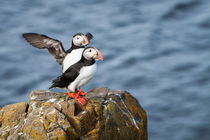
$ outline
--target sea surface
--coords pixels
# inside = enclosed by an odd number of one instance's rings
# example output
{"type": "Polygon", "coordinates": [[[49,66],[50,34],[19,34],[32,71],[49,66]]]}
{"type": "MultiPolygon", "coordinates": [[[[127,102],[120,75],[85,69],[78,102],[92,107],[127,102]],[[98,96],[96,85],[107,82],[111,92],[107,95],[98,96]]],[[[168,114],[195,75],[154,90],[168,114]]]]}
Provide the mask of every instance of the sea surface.
{"type": "Polygon", "coordinates": [[[98,62],[98,70],[93,80],[83,87],[85,91],[95,87],[108,87],[112,89],[126,90],[138,99],[139,102],[146,111],[148,116],[148,128],[149,140],[210,140],[210,0],[100,0],[78,0],[74,1],[66,0],[1,0],[0,5],[0,106],[20,102],[28,102],[29,98],[30,92],[37,89],[48,89],[52,80],[61,74],[61,66],[48,54],[47,50],[41,50],[31,47],[21,36],[22,33],[33,32],[44,34],[61,41],[67,50],[71,45],[71,40],[73,35],[78,32],[91,32],[94,36],[94,40],[89,44],[99,49],[104,54],[104,61],[98,62]]]}

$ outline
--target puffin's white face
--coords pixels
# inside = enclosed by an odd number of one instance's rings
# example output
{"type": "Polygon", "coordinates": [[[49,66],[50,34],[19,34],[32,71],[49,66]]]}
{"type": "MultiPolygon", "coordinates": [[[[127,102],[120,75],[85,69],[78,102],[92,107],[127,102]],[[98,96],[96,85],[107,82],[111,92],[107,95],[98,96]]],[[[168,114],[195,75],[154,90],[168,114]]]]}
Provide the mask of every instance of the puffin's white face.
{"type": "Polygon", "coordinates": [[[95,48],[91,47],[87,48],[86,48],[83,53],[83,56],[88,60],[93,60],[91,59],[98,60],[103,60],[103,56],[101,52],[95,48]]]}
{"type": "Polygon", "coordinates": [[[74,45],[77,46],[85,46],[89,43],[87,37],[83,35],[76,35],[75,38],[74,36],[72,40],[74,45]]]}

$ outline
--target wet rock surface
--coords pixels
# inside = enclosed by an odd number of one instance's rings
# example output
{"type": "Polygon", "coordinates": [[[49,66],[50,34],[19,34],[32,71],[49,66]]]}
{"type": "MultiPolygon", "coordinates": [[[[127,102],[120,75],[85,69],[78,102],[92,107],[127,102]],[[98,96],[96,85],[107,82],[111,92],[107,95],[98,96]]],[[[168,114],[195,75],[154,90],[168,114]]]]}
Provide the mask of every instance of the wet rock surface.
{"type": "Polygon", "coordinates": [[[125,91],[113,91],[107,88],[96,88],[87,93],[86,97],[89,98],[88,103],[84,106],[80,105],[75,99],[69,99],[66,93],[54,93],[44,90],[36,90],[31,93],[29,104],[25,103],[19,103],[5,106],[0,109],[0,140],[3,139],[31,139],[35,140],[44,139],[55,140],[59,139],[68,140],[66,139],[75,140],[113,140],[117,139],[124,140],[147,140],[147,118],[146,113],[135,98],[125,91]]]}

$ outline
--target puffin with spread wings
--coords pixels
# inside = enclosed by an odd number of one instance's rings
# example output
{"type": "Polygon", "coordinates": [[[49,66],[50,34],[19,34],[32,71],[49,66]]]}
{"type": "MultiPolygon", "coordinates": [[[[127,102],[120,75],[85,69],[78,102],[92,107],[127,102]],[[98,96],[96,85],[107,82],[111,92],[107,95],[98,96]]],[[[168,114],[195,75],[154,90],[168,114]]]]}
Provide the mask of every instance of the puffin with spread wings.
{"type": "MultiPolygon", "coordinates": [[[[85,51],[85,46],[89,44],[89,42],[93,37],[94,36],[90,33],[88,33],[85,35],[81,33],[78,33],[74,35],[72,40],[72,44],[71,48],[66,51],[64,49],[62,43],[58,40],[51,38],[45,35],[34,33],[25,33],[24,35],[23,33],[23,38],[28,42],[34,47],[41,49],[48,49],[49,53],[54,57],[59,64],[62,64],[63,72],[63,74],[68,73],[75,73],[73,72],[72,71],[72,66],[80,62],[79,64],[81,65],[81,60],[85,60],[84,59],[86,55],[83,55],[85,51]],[[69,69],[70,67],[70,71],[69,69]]],[[[71,90],[69,91],[68,86],[64,88],[67,88],[68,95],[72,98],[77,98],[80,103],[83,104],[84,104],[85,100],[79,96],[81,95],[85,95],[86,93],[87,92],[83,92],[80,87],[84,85],[84,84],[83,84],[75,88],[78,88],[79,88],[79,92],[77,89],[74,91],[75,90],[71,90]],[[74,92],[77,94],[75,95],[73,94],[70,91],[74,92]]],[[[103,57],[101,53],[92,47],[93,51],[95,50],[101,59],[101,55],[103,59],[103,57]]],[[[92,61],[94,60],[95,62],[95,56],[94,58],[93,56],[92,61]]],[[[83,82],[86,84],[89,81],[88,79],[87,82],[83,82]]],[[[69,79],[73,78],[70,75],[69,79]]],[[[86,60],[85,63],[84,65],[86,65],[86,60]]],[[[54,79],[53,83],[55,81],[54,79]]],[[[97,57],[96,60],[98,59],[97,57]]]]}
{"type": "Polygon", "coordinates": [[[36,48],[43,49],[48,49],[49,53],[55,58],[57,62],[63,66],[63,72],[64,72],[73,64],[77,62],[81,59],[82,53],[86,45],[88,45],[90,40],[93,38],[93,35],[89,32],[85,35],[81,33],[77,33],[73,36],[72,40],[72,44],[71,48],[65,51],[63,46],[61,42],[58,40],[54,39],[42,34],[32,33],[25,33],[22,35],[25,40],[31,45],[36,48]]]}

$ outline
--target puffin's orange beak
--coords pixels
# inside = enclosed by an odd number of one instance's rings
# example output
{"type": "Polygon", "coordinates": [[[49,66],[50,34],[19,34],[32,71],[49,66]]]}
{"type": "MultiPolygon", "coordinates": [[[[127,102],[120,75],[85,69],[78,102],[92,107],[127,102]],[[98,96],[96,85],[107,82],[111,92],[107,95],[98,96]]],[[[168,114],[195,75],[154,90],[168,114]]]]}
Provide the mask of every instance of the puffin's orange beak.
{"type": "Polygon", "coordinates": [[[83,36],[83,40],[80,42],[85,46],[89,44],[89,41],[86,36],[83,36]]]}
{"type": "Polygon", "coordinates": [[[96,48],[97,53],[92,57],[96,60],[103,60],[103,56],[101,52],[97,49],[96,48]]]}

